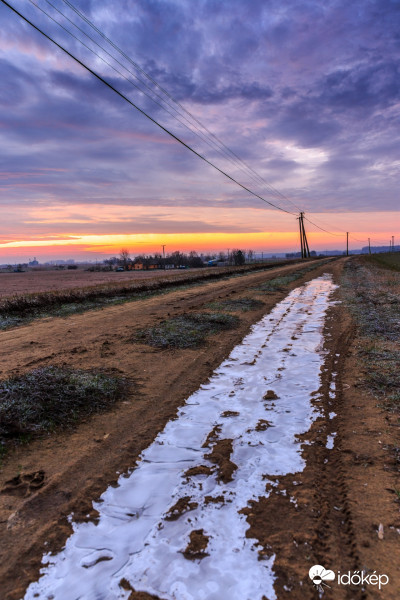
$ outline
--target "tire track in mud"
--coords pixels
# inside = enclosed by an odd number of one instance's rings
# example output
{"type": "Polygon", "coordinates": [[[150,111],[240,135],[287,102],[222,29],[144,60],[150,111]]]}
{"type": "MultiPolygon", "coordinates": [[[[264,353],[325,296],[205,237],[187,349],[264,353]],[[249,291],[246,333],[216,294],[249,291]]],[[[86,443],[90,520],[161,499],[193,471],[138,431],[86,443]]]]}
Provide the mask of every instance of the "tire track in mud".
{"type": "MultiPolygon", "coordinates": [[[[327,468],[321,470],[321,476],[318,481],[318,501],[320,508],[319,522],[316,531],[316,554],[319,564],[327,564],[327,568],[332,568],[342,572],[359,570],[361,566],[360,557],[356,546],[355,525],[353,520],[352,509],[346,480],[349,474],[343,462],[341,424],[343,418],[343,390],[344,386],[343,377],[343,372],[348,350],[351,345],[355,335],[353,326],[348,330],[341,332],[330,351],[326,366],[326,383],[323,375],[324,396],[327,401],[326,412],[336,409],[335,426],[332,425],[331,420],[327,420],[327,435],[334,433],[335,437],[332,448],[322,453],[324,464],[327,468]],[[332,381],[335,383],[335,394],[330,393],[332,381]]],[[[347,586],[340,591],[335,587],[335,597],[342,597],[350,600],[363,600],[367,597],[364,591],[358,587],[347,586]]]]}
{"type": "MultiPolygon", "coordinates": [[[[319,593],[308,577],[308,569],[316,563],[340,573],[358,570],[362,567],[356,541],[352,507],[352,500],[349,496],[347,481],[349,474],[344,464],[341,446],[341,421],[347,417],[343,412],[343,372],[348,350],[354,338],[354,329],[348,319],[340,322],[337,307],[330,309],[324,332],[326,357],[321,376],[321,386],[313,400],[314,406],[320,411],[320,415],[304,435],[299,436],[303,444],[302,454],[306,461],[306,467],[303,472],[276,478],[272,485],[269,497],[260,499],[245,510],[251,526],[247,534],[252,536],[261,531],[260,541],[267,556],[275,555],[274,568],[276,579],[274,588],[279,600],[300,600],[319,598],[319,593]],[[275,515],[279,515],[278,523],[275,515]]],[[[331,590],[325,589],[326,595],[345,600],[365,600],[368,596],[360,587],[348,586],[342,587],[330,582],[331,590]]]]}
{"type": "Polygon", "coordinates": [[[99,522],[74,525],[75,532],[60,555],[47,558],[50,564],[44,577],[30,587],[25,598],[42,598],[69,599],[78,595],[87,598],[128,598],[131,592],[138,588],[154,597],[184,599],[195,598],[245,600],[258,600],[275,597],[271,569],[274,557],[259,545],[260,531],[250,532],[246,518],[261,496],[275,489],[288,472],[302,472],[305,463],[299,452],[301,439],[315,419],[315,411],[309,399],[320,388],[321,330],[332,285],[327,277],[321,277],[295,290],[261,321],[215,372],[209,383],[198,390],[179,411],[177,416],[142,454],[137,469],[120,479],[118,488],[110,487],[96,507],[100,514],[99,522]]]}

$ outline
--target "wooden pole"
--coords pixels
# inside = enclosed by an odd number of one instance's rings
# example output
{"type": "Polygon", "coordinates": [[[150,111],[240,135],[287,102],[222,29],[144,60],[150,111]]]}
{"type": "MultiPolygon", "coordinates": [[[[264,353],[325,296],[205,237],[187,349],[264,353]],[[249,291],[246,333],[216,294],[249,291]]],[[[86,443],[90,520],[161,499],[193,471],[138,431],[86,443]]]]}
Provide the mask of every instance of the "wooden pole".
{"type": "Polygon", "coordinates": [[[299,224],[300,237],[301,251],[301,258],[304,258],[304,253],[303,240],[302,223],[301,212],[299,218],[298,216],[299,224]]]}
{"type": "Polygon", "coordinates": [[[300,233],[302,245],[302,258],[310,258],[310,253],[304,225],[304,213],[302,212],[301,211],[299,219],[300,227],[300,233]]]}
{"type": "Polygon", "coordinates": [[[349,233],[347,231],[346,234],[346,256],[349,256],[348,243],[348,237],[349,233]]]}
{"type": "Polygon", "coordinates": [[[304,222],[302,218],[303,229],[304,239],[305,247],[306,257],[309,258],[310,258],[310,252],[308,244],[308,240],[307,239],[304,224],[304,222]]]}

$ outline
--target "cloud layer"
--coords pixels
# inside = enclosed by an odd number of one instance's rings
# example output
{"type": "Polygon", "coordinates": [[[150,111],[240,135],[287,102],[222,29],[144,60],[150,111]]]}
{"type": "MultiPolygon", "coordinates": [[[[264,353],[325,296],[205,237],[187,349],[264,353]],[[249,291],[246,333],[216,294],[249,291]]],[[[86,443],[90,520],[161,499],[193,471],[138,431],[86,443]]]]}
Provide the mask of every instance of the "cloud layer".
{"type": "MultiPolygon", "coordinates": [[[[75,6],[156,81],[269,182],[300,207],[312,212],[368,212],[397,210],[400,179],[399,103],[400,0],[327,0],[251,0],[200,0],[194,3],[181,0],[76,0],[75,6]]],[[[203,222],[206,231],[235,231],[238,223],[230,223],[229,207],[243,207],[242,229],[246,232],[246,209],[268,208],[200,161],[13,14],[1,4],[0,61],[0,183],[2,211],[8,214],[7,227],[0,232],[1,239],[36,235],[41,227],[31,214],[57,207],[59,217],[52,233],[105,233],[97,218],[80,223],[62,222],[63,206],[140,206],[140,217],[133,229],[160,231],[159,207],[170,207],[167,232],[176,225],[178,231],[199,231],[203,222]],[[198,216],[205,206],[218,213],[213,223],[198,216]]],[[[166,127],[240,181],[286,209],[297,212],[293,205],[269,195],[265,184],[261,185],[215,149],[215,139],[187,130],[188,120],[198,126],[185,112],[176,120],[178,106],[60,0],[34,1],[104,59],[89,51],[28,1],[14,2],[17,8],[166,127]],[[103,47],[103,51],[54,10],[55,6],[103,47]]],[[[129,227],[110,223],[110,235],[129,227]]],[[[265,214],[265,223],[259,219],[259,231],[264,231],[271,215],[265,214]]],[[[42,235],[50,235],[47,221],[42,235]]],[[[247,229],[254,232],[253,219],[247,229]]]]}

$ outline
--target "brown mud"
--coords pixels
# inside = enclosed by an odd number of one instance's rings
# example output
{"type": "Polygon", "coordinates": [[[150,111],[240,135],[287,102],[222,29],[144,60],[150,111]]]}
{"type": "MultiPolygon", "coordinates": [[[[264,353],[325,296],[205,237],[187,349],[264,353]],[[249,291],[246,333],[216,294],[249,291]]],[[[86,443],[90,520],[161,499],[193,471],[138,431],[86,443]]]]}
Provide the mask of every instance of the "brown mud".
{"type": "Polygon", "coordinates": [[[216,465],[217,480],[226,483],[233,480],[233,474],[237,469],[237,465],[233,463],[230,459],[233,449],[233,439],[223,439],[217,441],[213,446],[211,452],[205,456],[209,461],[216,465]]]}
{"type": "Polygon", "coordinates": [[[200,530],[195,530],[190,533],[189,540],[190,540],[183,554],[187,559],[192,560],[201,559],[209,555],[206,551],[208,545],[209,539],[205,534],[203,529],[198,529],[200,530]]]}

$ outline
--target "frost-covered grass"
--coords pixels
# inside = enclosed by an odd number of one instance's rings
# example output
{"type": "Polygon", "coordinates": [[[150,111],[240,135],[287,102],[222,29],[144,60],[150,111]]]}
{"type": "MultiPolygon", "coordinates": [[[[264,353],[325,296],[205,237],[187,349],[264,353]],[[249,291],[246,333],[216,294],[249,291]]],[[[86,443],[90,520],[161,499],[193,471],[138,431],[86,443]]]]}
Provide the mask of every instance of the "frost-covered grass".
{"type": "Polygon", "coordinates": [[[365,382],[369,389],[386,409],[395,412],[400,412],[400,272],[379,267],[369,257],[353,259],[347,262],[343,273],[342,290],[342,296],[349,307],[359,327],[359,340],[358,353],[365,367],[365,382]]]}
{"type": "Polygon", "coordinates": [[[262,301],[248,297],[243,297],[243,298],[223,300],[210,303],[207,307],[213,310],[219,311],[223,310],[232,311],[240,311],[245,312],[255,310],[260,308],[265,305],[262,301]]]}
{"type": "Polygon", "coordinates": [[[291,283],[297,280],[318,267],[331,261],[333,259],[326,259],[328,260],[321,261],[316,264],[310,264],[302,269],[290,274],[279,276],[269,280],[262,284],[253,289],[255,289],[264,293],[272,293],[278,291],[284,291],[285,287],[291,283]]]}
{"type": "Polygon", "coordinates": [[[125,394],[128,384],[123,378],[102,372],[79,370],[55,366],[45,366],[31,371],[25,374],[11,377],[0,381],[0,441],[3,452],[8,440],[15,440],[19,442],[27,442],[34,436],[59,428],[68,428],[76,424],[80,418],[107,409],[125,394]]]}
{"type": "Polygon", "coordinates": [[[162,348],[192,348],[201,345],[205,340],[207,336],[226,330],[237,327],[239,323],[239,319],[232,315],[216,312],[207,312],[182,315],[165,320],[153,327],[137,332],[134,336],[132,340],[146,343],[152,346],[162,348]]]}

